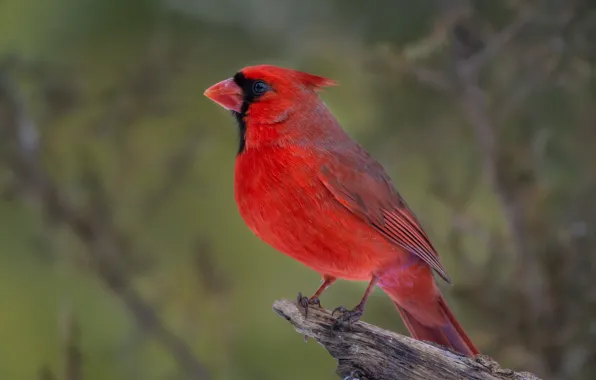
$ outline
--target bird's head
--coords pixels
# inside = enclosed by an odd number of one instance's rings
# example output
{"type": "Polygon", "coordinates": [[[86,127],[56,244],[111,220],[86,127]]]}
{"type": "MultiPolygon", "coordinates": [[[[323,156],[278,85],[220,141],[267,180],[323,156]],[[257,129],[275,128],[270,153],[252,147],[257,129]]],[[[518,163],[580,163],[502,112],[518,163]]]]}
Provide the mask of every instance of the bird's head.
{"type": "MultiPolygon", "coordinates": [[[[241,135],[240,153],[244,150],[247,145],[254,145],[274,141],[288,141],[290,137],[298,138],[297,133],[298,125],[305,126],[304,122],[308,119],[323,111],[328,113],[327,109],[315,93],[324,87],[334,85],[334,81],[320,76],[285,68],[269,65],[257,65],[243,68],[232,77],[224,80],[208,88],[204,94],[209,98],[234,114],[238,122],[241,135]]],[[[309,131],[302,128],[302,134],[309,131]]]]}

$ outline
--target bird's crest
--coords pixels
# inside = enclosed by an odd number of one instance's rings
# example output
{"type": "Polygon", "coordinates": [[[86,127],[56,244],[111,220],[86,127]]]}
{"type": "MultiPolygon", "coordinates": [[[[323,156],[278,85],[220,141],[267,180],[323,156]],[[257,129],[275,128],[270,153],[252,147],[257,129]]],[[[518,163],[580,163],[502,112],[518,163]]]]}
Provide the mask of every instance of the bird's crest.
{"type": "Polygon", "coordinates": [[[331,79],[316,75],[291,69],[270,65],[258,65],[243,68],[241,71],[247,78],[254,79],[261,79],[272,83],[288,81],[288,80],[300,83],[316,91],[325,87],[337,85],[337,82],[331,79]]]}

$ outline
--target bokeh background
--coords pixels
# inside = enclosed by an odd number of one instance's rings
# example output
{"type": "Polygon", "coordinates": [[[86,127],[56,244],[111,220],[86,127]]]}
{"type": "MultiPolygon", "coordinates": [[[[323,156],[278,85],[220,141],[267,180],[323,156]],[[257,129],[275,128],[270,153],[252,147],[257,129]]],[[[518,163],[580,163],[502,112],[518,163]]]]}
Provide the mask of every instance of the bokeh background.
{"type": "MultiPolygon", "coordinates": [[[[383,163],[436,245],[456,286],[441,286],[461,322],[479,347],[506,367],[534,372],[547,379],[594,379],[596,371],[596,2],[571,0],[500,1],[488,0],[126,0],[1,0],[0,15],[0,380],[234,379],[333,379],[335,363],[316,342],[307,343],[270,309],[273,300],[316,290],[319,276],[265,245],[250,233],[238,215],[233,197],[233,169],[238,136],[232,117],[201,94],[210,85],[253,63],[274,63],[330,77],[341,83],[321,94],[346,129],[383,163]]],[[[386,297],[376,291],[363,319],[396,331],[405,332],[397,313],[386,297]]],[[[324,306],[356,305],[367,284],[339,282],[322,297],[324,306]]]]}

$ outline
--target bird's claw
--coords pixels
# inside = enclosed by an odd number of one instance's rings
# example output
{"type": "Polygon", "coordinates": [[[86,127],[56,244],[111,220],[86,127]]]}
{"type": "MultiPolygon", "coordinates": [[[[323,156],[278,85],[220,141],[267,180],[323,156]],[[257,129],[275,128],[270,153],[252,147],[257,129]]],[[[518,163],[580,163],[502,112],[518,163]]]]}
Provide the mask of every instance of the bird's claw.
{"type": "Polygon", "coordinates": [[[303,308],[305,312],[305,318],[309,317],[308,316],[308,310],[310,306],[317,306],[318,308],[322,308],[320,301],[318,297],[309,298],[305,296],[303,296],[301,292],[299,292],[297,298],[297,304],[303,308]]]}
{"type": "Polygon", "coordinates": [[[350,330],[353,323],[359,321],[365,311],[362,307],[358,306],[351,310],[349,310],[342,306],[339,306],[333,310],[332,315],[333,317],[337,313],[342,313],[336,319],[336,321],[333,326],[333,329],[340,330],[346,327],[346,324],[350,330]]]}
{"type": "Polygon", "coordinates": [[[332,316],[334,316],[336,312],[337,314],[338,312],[342,314],[346,313],[349,310],[342,306],[337,306],[332,312],[332,316]]]}

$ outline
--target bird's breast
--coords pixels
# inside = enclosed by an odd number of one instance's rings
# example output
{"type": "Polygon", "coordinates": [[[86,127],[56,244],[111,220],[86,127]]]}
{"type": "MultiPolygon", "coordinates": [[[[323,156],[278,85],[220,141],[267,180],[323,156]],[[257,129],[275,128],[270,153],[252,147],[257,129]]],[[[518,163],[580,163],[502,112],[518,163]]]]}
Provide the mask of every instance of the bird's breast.
{"type": "Polygon", "coordinates": [[[249,228],[266,243],[321,273],[354,280],[368,280],[372,273],[392,260],[397,259],[396,248],[390,244],[367,224],[339,203],[320,180],[317,171],[322,164],[319,157],[312,157],[299,151],[293,151],[286,148],[277,150],[272,148],[266,151],[247,150],[237,159],[235,173],[235,195],[240,213],[249,228]]]}
{"type": "Polygon", "coordinates": [[[250,229],[273,246],[272,240],[287,236],[286,230],[308,222],[308,219],[320,205],[315,199],[321,191],[316,175],[312,169],[312,164],[306,157],[302,157],[287,149],[272,149],[248,150],[237,159],[235,174],[235,195],[240,213],[250,229]],[[297,222],[296,217],[301,218],[297,222]]]}

